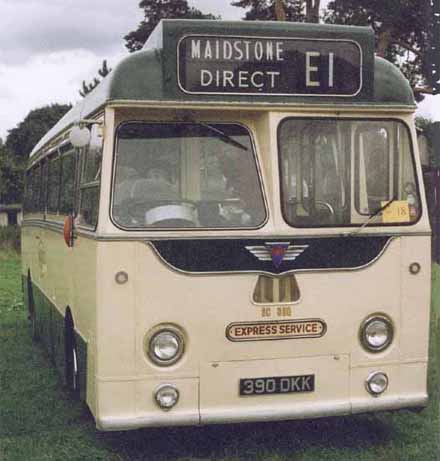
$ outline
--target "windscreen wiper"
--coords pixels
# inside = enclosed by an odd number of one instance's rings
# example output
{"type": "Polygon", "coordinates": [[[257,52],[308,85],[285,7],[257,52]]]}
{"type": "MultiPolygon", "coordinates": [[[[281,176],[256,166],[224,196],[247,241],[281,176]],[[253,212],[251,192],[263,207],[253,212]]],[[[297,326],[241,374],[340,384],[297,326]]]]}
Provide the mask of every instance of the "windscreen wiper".
{"type": "Polygon", "coordinates": [[[235,140],[225,133],[217,128],[214,127],[208,124],[201,122],[196,122],[200,125],[206,128],[217,135],[217,137],[226,143],[230,144],[242,150],[249,151],[248,147],[241,143],[235,140]]]}
{"type": "Polygon", "coordinates": [[[352,236],[356,235],[361,232],[363,228],[364,228],[377,216],[384,211],[393,203],[398,199],[395,195],[393,198],[384,205],[376,210],[373,214],[371,214],[361,226],[357,229],[355,231],[344,234],[346,236],[352,236]]]}

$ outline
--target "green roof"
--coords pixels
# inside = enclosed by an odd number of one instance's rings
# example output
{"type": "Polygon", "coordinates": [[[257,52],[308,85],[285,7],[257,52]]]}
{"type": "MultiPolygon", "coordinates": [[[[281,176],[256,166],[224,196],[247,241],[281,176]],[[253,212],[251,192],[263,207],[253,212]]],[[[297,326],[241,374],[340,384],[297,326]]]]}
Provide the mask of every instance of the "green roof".
{"type": "MultiPolygon", "coordinates": [[[[374,56],[374,36],[371,28],[345,26],[280,22],[183,20],[163,20],[152,33],[143,50],[129,55],[118,64],[114,69],[99,85],[64,116],[40,141],[32,152],[31,156],[67,127],[94,114],[109,102],[169,102],[176,105],[197,104],[217,105],[221,103],[238,104],[266,104],[287,105],[322,104],[369,105],[373,104],[414,107],[414,98],[409,84],[398,68],[383,59],[374,56]],[[214,94],[191,94],[179,85],[181,76],[178,65],[178,49],[184,38],[189,37],[214,37],[226,40],[231,37],[246,37],[250,40],[278,40],[317,43],[329,43],[339,41],[344,44],[355,43],[361,51],[362,59],[359,69],[361,85],[359,91],[350,95],[321,95],[295,94],[289,95],[267,94],[226,94],[221,92],[214,94]]],[[[188,73],[191,77],[191,68],[188,73]]]]}

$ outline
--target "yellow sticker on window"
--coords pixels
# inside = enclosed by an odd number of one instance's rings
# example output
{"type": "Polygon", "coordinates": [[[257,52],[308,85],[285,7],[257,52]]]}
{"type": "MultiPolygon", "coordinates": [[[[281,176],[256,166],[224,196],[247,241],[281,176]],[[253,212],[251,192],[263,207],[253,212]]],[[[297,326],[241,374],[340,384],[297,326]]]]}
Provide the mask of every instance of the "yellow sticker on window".
{"type": "MultiPolygon", "coordinates": [[[[389,205],[382,213],[382,223],[405,223],[410,222],[411,218],[410,217],[409,206],[407,201],[395,201],[389,205]]],[[[382,201],[381,206],[385,206],[388,202],[386,201],[382,201]]]]}

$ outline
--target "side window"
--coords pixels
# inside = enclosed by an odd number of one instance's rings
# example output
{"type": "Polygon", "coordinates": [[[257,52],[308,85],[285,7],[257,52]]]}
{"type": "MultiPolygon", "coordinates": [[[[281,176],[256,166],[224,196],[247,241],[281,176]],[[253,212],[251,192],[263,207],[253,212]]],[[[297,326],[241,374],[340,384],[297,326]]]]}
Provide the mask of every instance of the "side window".
{"type": "Polygon", "coordinates": [[[67,214],[72,212],[74,208],[74,199],[76,160],[76,156],[74,151],[71,151],[66,154],[62,156],[61,165],[61,188],[59,208],[61,214],[67,214]]]}
{"type": "Polygon", "coordinates": [[[84,166],[82,178],[82,183],[88,184],[100,180],[101,170],[102,151],[99,149],[91,149],[87,148],[84,153],[84,166]]]}
{"type": "Polygon", "coordinates": [[[48,161],[44,160],[42,164],[42,181],[41,185],[40,202],[39,207],[42,212],[45,213],[47,208],[47,195],[48,173],[48,161]]]}
{"type": "Polygon", "coordinates": [[[33,169],[32,180],[32,192],[31,207],[31,211],[35,213],[39,211],[40,198],[41,188],[41,166],[39,165],[33,169]]]}
{"type": "Polygon", "coordinates": [[[95,228],[98,220],[99,197],[102,155],[102,149],[89,149],[89,148],[84,151],[83,158],[83,165],[80,189],[80,210],[77,224],[95,228]]]}
{"type": "Polygon", "coordinates": [[[24,203],[24,212],[27,213],[31,211],[32,188],[32,170],[28,170],[26,174],[25,181],[24,203]]]}
{"type": "Polygon", "coordinates": [[[47,210],[52,213],[57,213],[58,209],[60,183],[61,165],[61,161],[59,157],[52,157],[49,161],[48,187],[47,206],[47,210]]]}

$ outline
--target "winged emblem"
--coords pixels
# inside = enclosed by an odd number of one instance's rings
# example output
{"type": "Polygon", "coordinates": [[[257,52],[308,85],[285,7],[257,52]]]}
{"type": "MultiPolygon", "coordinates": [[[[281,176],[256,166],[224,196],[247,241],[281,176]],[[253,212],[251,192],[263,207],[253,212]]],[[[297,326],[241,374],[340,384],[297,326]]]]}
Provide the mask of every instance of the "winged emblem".
{"type": "Polygon", "coordinates": [[[291,245],[290,242],[265,242],[264,246],[246,246],[245,248],[261,261],[272,261],[276,268],[280,267],[283,261],[293,261],[304,252],[308,245],[291,245]]]}

